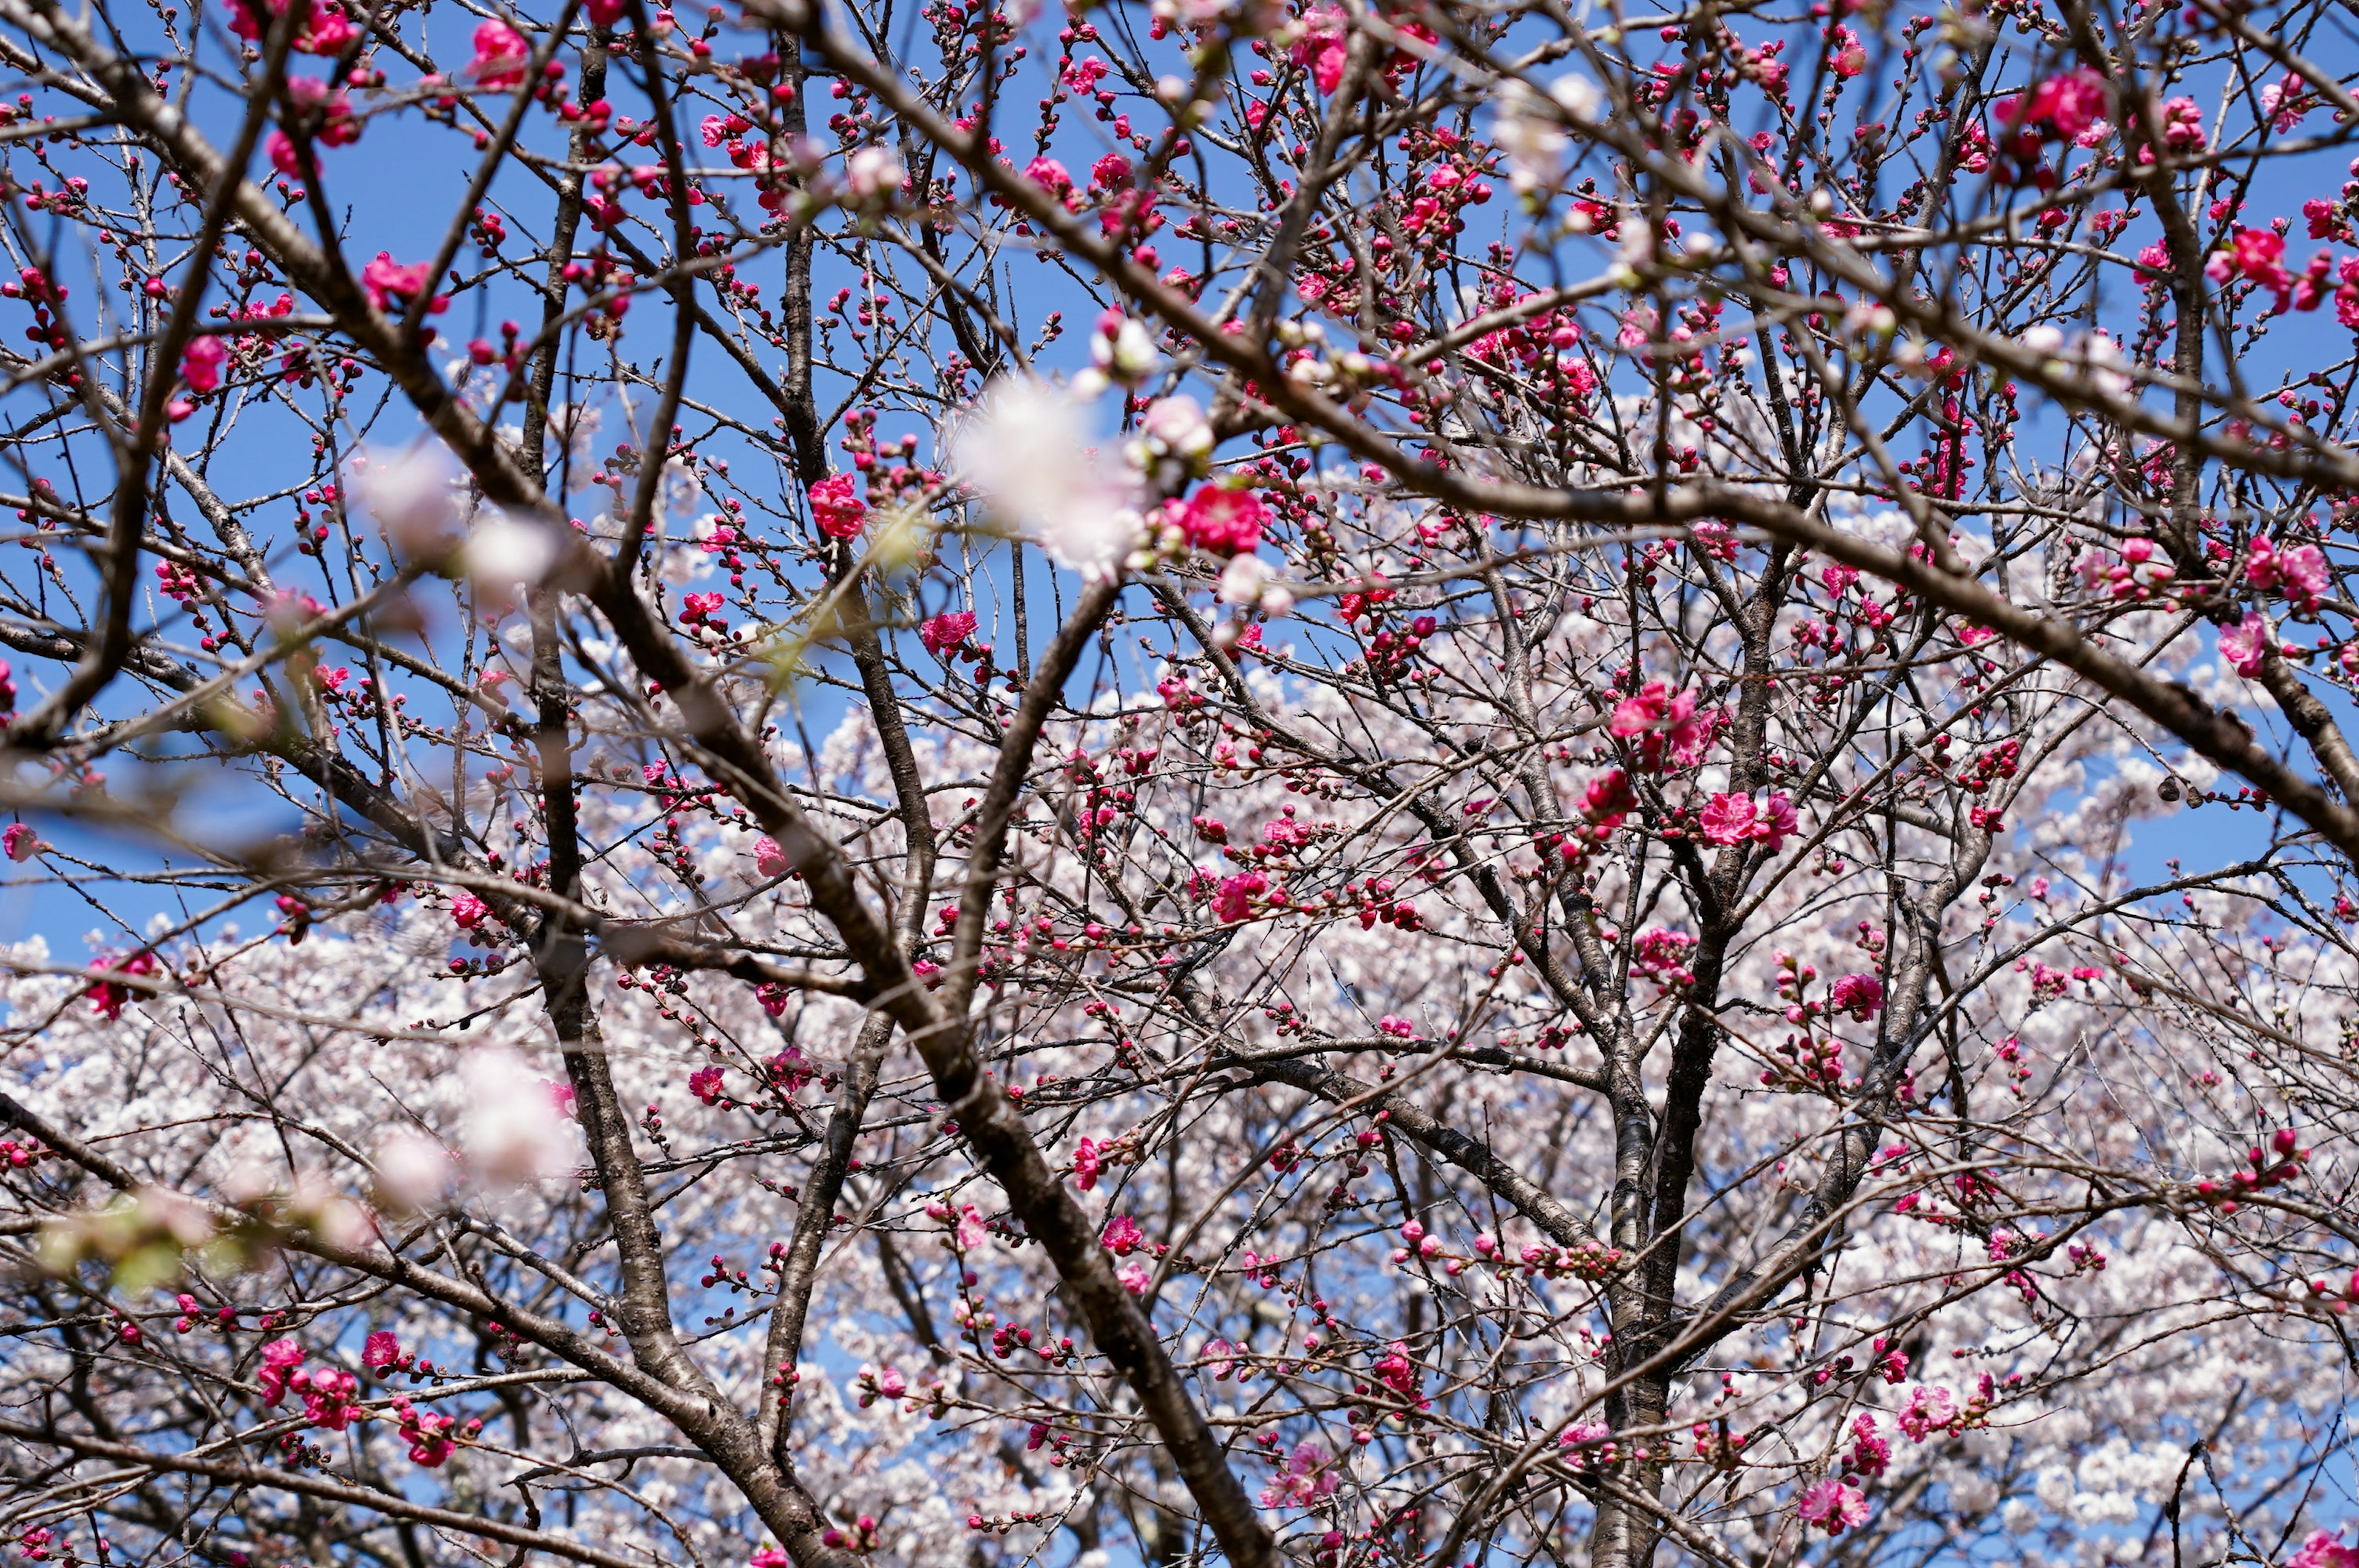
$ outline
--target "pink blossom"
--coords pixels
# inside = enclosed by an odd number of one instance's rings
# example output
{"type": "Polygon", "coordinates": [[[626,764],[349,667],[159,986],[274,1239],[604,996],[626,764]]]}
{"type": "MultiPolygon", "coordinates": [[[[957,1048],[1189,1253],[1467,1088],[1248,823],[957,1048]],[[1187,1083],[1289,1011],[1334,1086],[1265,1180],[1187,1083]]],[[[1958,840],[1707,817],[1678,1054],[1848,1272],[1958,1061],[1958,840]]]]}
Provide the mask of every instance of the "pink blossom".
{"type": "Polygon", "coordinates": [[[1257,871],[1246,871],[1226,877],[1220,883],[1212,900],[1214,915],[1222,921],[1242,921],[1250,917],[1253,901],[1266,893],[1268,886],[1267,877],[1257,871]]]}
{"type": "Polygon", "coordinates": [[[473,930],[482,925],[490,914],[489,907],[482,899],[471,892],[462,891],[453,895],[451,912],[455,923],[462,929],[473,930]]]}
{"type": "Polygon", "coordinates": [[[1386,1036],[1407,1039],[1415,1038],[1418,1032],[1413,1022],[1404,1017],[1388,1014],[1379,1019],[1377,1025],[1379,1033],[1386,1036]]]}
{"type": "Polygon", "coordinates": [[[217,335],[200,336],[190,343],[184,353],[181,367],[181,378],[191,391],[201,395],[217,391],[221,384],[221,373],[229,357],[229,349],[224,340],[217,335]]]}
{"type": "Polygon", "coordinates": [[[2248,611],[2237,625],[2222,629],[2218,634],[2219,651],[2239,676],[2249,678],[2258,675],[2266,657],[2273,646],[2273,638],[2267,622],[2258,611],[2248,611]]]}
{"type": "Polygon", "coordinates": [[[1659,767],[1666,749],[1675,766],[1691,766],[1701,757],[1713,728],[1711,715],[1698,715],[1696,697],[1686,690],[1673,696],[1665,682],[1653,681],[1615,707],[1608,728],[1614,735],[1642,740],[1642,752],[1649,767],[1659,767]]]}
{"type": "Polygon", "coordinates": [[[759,875],[766,879],[773,879],[786,875],[790,869],[790,861],[782,848],[774,838],[766,836],[757,839],[755,849],[756,870],[759,875]]]}
{"type": "Polygon", "coordinates": [[[1897,1419],[1901,1431],[1914,1442],[1921,1444],[1935,1431],[1947,1429],[1957,1414],[1955,1397],[1945,1386],[1919,1384],[1911,1390],[1908,1400],[1897,1419]]]}
{"type": "Polygon", "coordinates": [[[21,863],[27,860],[42,847],[34,829],[27,824],[17,822],[8,826],[5,832],[0,832],[0,850],[5,852],[9,860],[21,863]]]}
{"type": "MultiPolygon", "coordinates": [[[[291,45],[297,52],[330,58],[341,53],[346,45],[359,37],[360,28],[338,5],[315,3],[309,8],[291,45]]],[[[229,0],[231,14],[230,28],[234,36],[258,43],[266,37],[268,19],[281,8],[264,2],[267,9],[258,9],[245,0],[229,0]]]]}
{"type": "Polygon", "coordinates": [[[1334,1494],[1340,1484],[1340,1476],[1332,1466],[1331,1456],[1323,1445],[1308,1439],[1294,1447],[1284,1468],[1266,1487],[1258,1498],[1265,1508],[1310,1508],[1334,1494]]]}
{"type": "Polygon", "coordinates": [[[288,1378],[289,1387],[299,1387],[304,1403],[306,1419],[313,1424],[332,1432],[343,1432],[357,1412],[351,1400],[359,1385],[353,1374],[335,1368],[321,1368],[307,1375],[299,1371],[288,1378]]]}
{"type": "Polygon", "coordinates": [[[1701,815],[1701,823],[1705,838],[1716,845],[1732,846],[1745,842],[1753,837],[1756,807],[1750,795],[1723,793],[1714,795],[1701,815]]]}
{"type": "Polygon", "coordinates": [[[1799,1517],[1833,1536],[1864,1522],[1869,1512],[1864,1494],[1857,1487],[1831,1476],[1813,1485],[1803,1492],[1797,1510],[1799,1517]]]}
{"type": "MultiPolygon", "coordinates": [[[[411,300],[429,287],[428,272],[431,264],[425,261],[406,265],[394,262],[389,253],[382,251],[364,267],[362,284],[371,307],[383,313],[407,309],[411,300]]],[[[429,313],[439,313],[447,308],[447,297],[437,296],[429,304],[429,313]]]]}
{"type": "Polygon", "coordinates": [[[92,965],[90,972],[93,979],[83,993],[101,1015],[111,1022],[120,1019],[122,1009],[131,998],[132,989],[116,977],[142,977],[154,973],[158,966],[154,954],[143,951],[118,964],[102,962],[92,965]]]}
{"type": "Polygon", "coordinates": [[[1075,1150],[1073,1165],[1079,1189],[1084,1193],[1094,1188],[1102,1167],[1102,1155],[1099,1148],[1092,1140],[1085,1138],[1081,1140],[1075,1150]]]}
{"type": "Polygon", "coordinates": [[[848,475],[838,473],[810,487],[810,501],[814,518],[824,534],[836,539],[849,539],[859,533],[867,510],[866,504],[854,494],[853,479],[848,475]]]}
{"type": "Polygon", "coordinates": [[[402,1357],[398,1339],[391,1331],[379,1330],[372,1333],[366,1338],[363,1357],[364,1365],[375,1368],[386,1368],[397,1366],[402,1357]]]}
{"type": "Polygon", "coordinates": [[[432,1469],[447,1462],[456,1447],[449,1434],[457,1424],[455,1416],[417,1411],[406,1396],[397,1396],[394,1401],[399,1436],[409,1444],[408,1455],[413,1463],[432,1469]]]}
{"type": "Polygon", "coordinates": [[[1190,545],[1212,555],[1229,556],[1251,551],[1256,547],[1269,515],[1266,508],[1251,492],[1208,484],[1196,492],[1178,516],[1190,545]]]}
{"type": "Polygon", "coordinates": [[[2288,1563],[2287,1568],[2359,1568],[2359,1547],[2347,1546],[2343,1543],[2338,1533],[2321,1530],[2310,1534],[2288,1563]]]}
{"type": "Polygon", "coordinates": [[[1024,171],[1026,179],[1061,198],[1071,190],[1073,183],[1070,174],[1062,164],[1055,159],[1044,156],[1035,157],[1024,171]]]}
{"type": "Polygon", "coordinates": [[[977,628],[977,617],[973,611],[956,611],[940,614],[923,622],[920,628],[920,642],[929,653],[938,657],[951,650],[962,647],[977,628]]]}
{"type": "Polygon", "coordinates": [[[2239,277],[2272,293],[2276,297],[2276,310],[2282,312],[2289,308],[2295,280],[2283,265],[2284,238],[2272,231],[2237,227],[2227,249],[2214,253],[2206,264],[2205,273],[2212,281],[2224,283],[2239,277]]]}
{"type": "Polygon", "coordinates": [[[1575,1469],[1586,1468],[1593,1457],[1610,1463],[1614,1432],[1610,1425],[1601,1421],[1593,1420],[1577,1423],[1560,1433],[1558,1443],[1566,1463],[1575,1469]]]}
{"type": "Polygon", "coordinates": [[[988,1233],[979,1211],[972,1205],[965,1205],[962,1209],[955,1229],[955,1244],[961,1251],[971,1251],[984,1245],[987,1238],[988,1233]]]}
{"type": "Polygon", "coordinates": [[[1874,1414],[1863,1412],[1852,1423],[1854,1444],[1846,1460],[1846,1467],[1852,1472],[1870,1477],[1881,1477],[1890,1463],[1890,1444],[1880,1433],[1874,1414]]]}
{"type": "Polygon", "coordinates": [[[2085,69],[2049,78],[2000,109],[2001,119],[2022,127],[2047,125],[2059,139],[2073,140],[2104,118],[2106,112],[2106,88],[2103,78],[2085,69]]]}
{"type": "Polygon", "coordinates": [[[2259,589],[2281,589],[2307,613],[2316,611],[2330,581],[2325,555],[2316,544],[2304,544],[2279,551],[2266,538],[2253,543],[2245,573],[2245,580],[2259,589]]]}
{"type": "Polygon", "coordinates": [[[1152,1271],[1142,1261],[1133,1260],[1116,1271],[1117,1279],[1126,1291],[1135,1295],[1144,1296],[1152,1281],[1152,1271]]]}
{"type": "Polygon", "coordinates": [[[265,1344],[261,1352],[262,1363],[255,1375],[266,1403],[277,1407],[282,1400],[294,1370],[302,1361],[304,1353],[299,1343],[288,1337],[283,1337],[265,1344]]]}
{"type": "Polygon", "coordinates": [[[1293,62],[1310,69],[1319,92],[1331,95],[1339,88],[1348,56],[1344,34],[1345,14],[1334,5],[1320,5],[1303,13],[1301,36],[1292,50],[1293,62]]]}
{"type": "Polygon", "coordinates": [[[1110,1219],[1103,1229],[1102,1239],[1106,1248],[1117,1257],[1125,1257],[1145,1245],[1145,1238],[1136,1219],[1127,1214],[1110,1219]]]}
{"type": "Polygon", "coordinates": [[[1854,973],[1846,975],[1835,981],[1830,991],[1830,1004],[1838,1011],[1848,1011],[1856,1021],[1865,1022],[1883,1008],[1885,991],[1881,981],[1872,975],[1854,973]]]}
{"type": "Polygon", "coordinates": [[[707,1105],[717,1104],[723,1097],[723,1082],[724,1070],[717,1065],[709,1065],[691,1074],[688,1081],[690,1091],[700,1101],[707,1105]]]}
{"type": "Polygon", "coordinates": [[[2269,116],[2274,129],[2280,134],[2289,132],[2297,125],[2315,103],[2305,81],[2299,74],[2288,72],[2279,82],[2262,88],[2260,102],[2264,114],[2269,116]]]}
{"type": "Polygon", "coordinates": [[[531,54],[525,37],[505,21],[491,17],[478,24],[473,35],[473,56],[465,69],[466,73],[486,89],[514,88],[523,81],[531,54]]]}

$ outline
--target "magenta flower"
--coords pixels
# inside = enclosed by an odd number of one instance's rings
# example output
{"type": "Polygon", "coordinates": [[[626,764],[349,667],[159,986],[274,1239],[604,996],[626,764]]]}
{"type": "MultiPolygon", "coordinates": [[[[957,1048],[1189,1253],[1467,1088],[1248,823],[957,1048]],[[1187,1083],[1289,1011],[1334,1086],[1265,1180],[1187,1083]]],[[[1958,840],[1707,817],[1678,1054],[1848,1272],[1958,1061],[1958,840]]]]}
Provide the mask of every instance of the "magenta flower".
{"type": "Polygon", "coordinates": [[[2336,1532],[2319,1530],[2309,1536],[2295,1555],[2288,1561],[2288,1568],[2359,1568],[2359,1547],[2344,1545],[2336,1532]]]}
{"type": "Polygon", "coordinates": [[[809,492],[812,514],[822,532],[832,538],[849,539],[859,533],[867,511],[866,505],[855,494],[851,475],[837,474],[812,485],[809,492]]]}
{"type": "Polygon", "coordinates": [[[529,61],[529,49],[524,37],[507,23],[493,17],[479,24],[473,34],[473,56],[464,70],[481,85],[491,89],[512,88],[522,82],[529,61]]]}
{"type": "Polygon", "coordinates": [[[1266,1487],[1258,1498],[1263,1506],[1273,1508],[1310,1508],[1333,1495],[1340,1484],[1340,1476],[1332,1466],[1328,1450],[1315,1441],[1306,1440],[1295,1445],[1284,1468],[1266,1487]]]}
{"type": "Polygon", "coordinates": [[[1268,510],[1251,492],[1211,485],[1199,489],[1180,513],[1178,520],[1190,546],[1213,555],[1230,556],[1255,550],[1269,517],[1268,510]]]}
{"type": "Polygon", "coordinates": [[[1732,847],[1753,838],[1756,806],[1750,795],[1722,793],[1715,794],[1701,814],[1701,823],[1705,838],[1713,844],[1732,847]]]}
{"type": "Polygon", "coordinates": [[[1900,1429],[1914,1442],[1922,1444],[1935,1431],[1947,1429],[1957,1414],[1955,1397],[1948,1388],[1934,1385],[1919,1385],[1911,1390],[1908,1399],[1897,1419],[1900,1429]]]}
{"type": "Polygon", "coordinates": [[[1799,1517],[1833,1536],[1864,1522],[1869,1513],[1864,1495],[1856,1487],[1838,1479],[1827,1478],[1813,1485],[1803,1493],[1798,1507],[1799,1517]]]}
{"type": "Polygon", "coordinates": [[[1221,881],[1213,897],[1213,911],[1217,918],[1223,921],[1242,921],[1249,918],[1253,901],[1266,893],[1268,887],[1267,878],[1258,871],[1246,871],[1227,877],[1221,881]]]}
{"type": "Polygon", "coordinates": [[[787,875],[791,864],[782,847],[773,838],[766,836],[757,839],[755,849],[757,873],[766,878],[772,879],[787,875]]]}
{"type": "Polygon", "coordinates": [[[948,652],[962,647],[976,630],[977,617],[973,611],[957,611],[940,614],[923,622],[919,633],[921,643],[928,653],[939,658],[948,652]]]}
{"type": "Polygon", "coordinates": [[[191,391],[201,394],[212,393],[220,387],[222,369],[229,358],[228,345],[221,336],[210,335],[200,337],[191,341],[184,352],[180,377],[191,391]]]}
{"type": "Polygon", "coordinates": [[[1885,998],[1884,986],[1876,978],[1864,974],[1848,974],[1835,981],[1830,991],[1830,1001],[1834,1010],[1849,1011],[1856,1022],[1867,1022],[1882,1008],[1885,998]]]}
{"type": "Polygon", "coordinates": [[[2248,611],[2237,625],[2220,630],[2218,640],[2220,653],[2238,675],[2249,678],[2258,675],[2265,658],[2273,647],[2273,638],[2267,621],[2257,611],[2248,611]]]}

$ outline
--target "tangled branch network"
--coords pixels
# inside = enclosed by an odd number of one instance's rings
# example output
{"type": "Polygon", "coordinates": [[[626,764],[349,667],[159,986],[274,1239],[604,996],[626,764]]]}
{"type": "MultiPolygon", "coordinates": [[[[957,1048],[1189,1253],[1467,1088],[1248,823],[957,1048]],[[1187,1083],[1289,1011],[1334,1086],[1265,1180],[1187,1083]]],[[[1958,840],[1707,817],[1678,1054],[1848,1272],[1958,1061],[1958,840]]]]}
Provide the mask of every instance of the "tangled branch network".
{"type": "Polygon", "coordinates": [[[2330,0],[0,0],[0,1558],[61,1568],[1180,1568],[2359,1567],[2353,1306],[2359,1303],[2359,22],[2330,0]]]}

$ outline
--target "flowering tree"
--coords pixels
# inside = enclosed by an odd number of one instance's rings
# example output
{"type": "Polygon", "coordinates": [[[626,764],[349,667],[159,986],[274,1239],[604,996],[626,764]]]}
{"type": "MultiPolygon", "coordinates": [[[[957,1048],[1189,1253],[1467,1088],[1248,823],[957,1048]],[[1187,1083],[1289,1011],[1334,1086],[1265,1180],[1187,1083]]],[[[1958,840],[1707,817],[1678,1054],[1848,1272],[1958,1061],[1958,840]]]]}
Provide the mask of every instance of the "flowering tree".
{"type": "Polygon", "coordinates": [[[6,300],[5,493],[18,525],[0,573],[13,873],[51,936],[95,922],[90,952],[11,947],[0,1101],[0,1511],[23,1560],[101,1564],[1129,1563],[2133,1562],[2354,1568],[2350,1433],[2359,764],[2344,731],[2359,657],[2350,366],[2359,321],[2358,54],[2332,5],[1709,6],[1645,19],[1536,3],[730,5],[0,3],[6,300]]]}

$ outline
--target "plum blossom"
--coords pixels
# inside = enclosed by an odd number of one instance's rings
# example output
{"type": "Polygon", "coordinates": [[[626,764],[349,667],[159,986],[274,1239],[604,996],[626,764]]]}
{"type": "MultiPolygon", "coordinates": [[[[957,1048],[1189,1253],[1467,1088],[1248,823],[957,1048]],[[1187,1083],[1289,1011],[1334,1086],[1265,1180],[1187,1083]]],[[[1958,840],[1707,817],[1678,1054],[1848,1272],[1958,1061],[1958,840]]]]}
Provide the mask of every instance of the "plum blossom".
{"type": "Polygon", "coordinates": [[[853,478],[845,473],[827,477],[810,487],[809,494],[812,515],[824,534],[834,539],[848,539],[858,535],[867,511],[865,503],[854,493],[853,478]]]}
{"type": "Polygon", "coordinates": [[[781,846],[772,838],[765,836],[758,838],[755,847],[756,864],[758,874],[766,879],[773,879],[786,875],[791,868],[791,861],[781,846]]]}
{"type": "Polygon", "coordinates": [[[2227,248],[2213,253],[2205,266],[2206,276],[2220,284],[2239,278],[2275,295],[2277,311],[2282,313],[2290,308],[2295,281],[2284,265],[2285,238],[2272,231],[2239,227],[2235,230],[2227,248]]]}
{"type": "Polygon", "coordinates": [[[2001,105],[1997,114],[2003,122],[2025,128],[2045,126],[2060,140],[2074,141],[2104,119],[2107,109],[2107,89],[2103,78],[2084,68],[2043,80],[2026,93],[2001,105]]]}
{"type": "MultiPolygon", "coordinates": [[[[429,287],[428,261],[406,265],[396,263],[388,252],[381,252],[363,268],[362,286],[372,308],[381,312],[407,311],[411,301],[429,287]]],[[[440,313],[448,305],[447,297],[437,296],[429,301],[429,313],[440,313]]]]}
{"type": "Polygon", "coordinates": [[[1217,484],[1199,488],[1176,517],[1190,545],[1209,554],[1229,556],[1255,550],[1269,516],[1268,510],[1252,492],[1217,484]]]}
{"type": "Polygon", "coordinates": [[[2310,1534],[2288,1563],[2287,1568],[2359,1568],[2359,1546],[2344,1545],[2338,1532],[2321,1530],[2310,1534]]]}
{"type": "Polygon", "coordinates": [[[1115,308],[1111,308],[1101,315],[1090,341],[1093,372],[1106,382],[1126,387],[1135,386],[1154,373],[1162,359],[1145,324],[1115,308]]]}
{"type": "Polygon", "coordinates": [[[35,830],[27,823],[11,823],[5,831],[0,831],[0,852],[4,852],[9,860],[20,863],[27,861],[43,847],[35,830]]]}
{"type": "Polygon", "coordinates": [[[222,370],[229,356],[228,345],[219,335],[204,335],[192,341],[183,353],[180,377],[191,392],[208,394],[220,389],[222,370]]]}
{"type": "Polygon", "coordinates": [[[1219,884],[1213,898],[1213,911],[1217,918],[1229,922],[1244,921],[1251,916],[1253,902],[1266,894],[1269,886],[1267,878],[1259,871],[1246,871],[1227,876],[1219,884]]]}
{"type": "Polygon", "coordinates": [[[928,653],[939,658],[964,645],[976,631],[977,618],[973,611],[951,611],[936,615],[922,623],[919,630],[920,642],[928,653]]]}
{"type": "Polygon", "coordinates": [[[101,962],[92,965],[90,972],[93,978],[83,993],[102,1017],[113,1022],[120,1018],[122,1010],[133,995],[133,988],[122,982],[126,979],[152,975],[158,966],[153,952],[143,950],[118,963],[101,962]]]}
{"type": "Polygon", "coordinates": [[[1781,792],[1772,793],[1758,806],[1750,795],[1723,793],[1714,795],[1701,815],[1700,822],[1707,840],[1718,845],[1734,846],[1751,841],[1761,841],[1769,852],[1777,853],[1786,838],[1797,830],[1798,819],[1789,796],[1781,792]]]}
{"type": "Polygon", "coordinates": [[[2275,645],[2272,632],[2266,619],[2257,611],[2248,611],[2240,622],[2219,632],[2217,640],[2221,654],[2240,676],[2250,678],[2259,674],[2265,660],[2275,645]]]}
{"type": "Polygon", "coordinates": [[[291,1337],[281,1337],[263,1345],[256,1379],[266,1403],[275,1407],[282,1402],[293,1374],[303,1359],[304,1353],[299,1344],[291,1337]]]}
{"type": "Polygon", "coordinates": [[[502,590],[540,583],[558,561],[563,545],[557,532],[537,522],[519,521],[495,511],[482,517],[471,531],[465,543],[464,558],[469,578],[480,586],[502,590]]]}
{"type": "Polygon", "coordinates": [[[480,85],[489,89],[507,89],[523,83],[530,58],[530,49],[522,34],[506,22],[495,17],[480,22],[473,35],[473,55],[463,70],[480,85]]]}
{"type": "Polygon", "coordinates": [[[2327,561],[2319,545],[2305,544],[2279,549],[2266,539],[2256,539],[2252,545],[2245,573],[2245,581],[2261,589],[2280,589],[2306,613],[2315,613],[2330,583],[2327,561]]]}
{"type": "Polygon", "coordinates": [[[1639,741],[1642,756],[1649,768],[1659,768],[1667,752],[1671,762],[1679,767],[1693,766],[1701,757],[1714,727],[1712,715],[1698,713],[1696,696],[1686,690],[1674,695],[1664,681],[1650,681],[1636,694],[1623,700],[1614,709],[1609,727],[1613,735],[1639,741]]]}
{"type": "Polygon", "coordinates": [[[1313,1440],[1304,1440],[1294,1446],[1284,1466],[1264,1488],[1258,1499],[1266,1508],[1311,1508],[1333,1495],[1340,1486],[1340,1476],[1325,1446],[1313,1440]]]}
{"type": "Polygon", "coordinates": [[[1854,973],[1844,975],[1835,981],[1830,990],[1830,1004],[1836,1011],[1848,1011],[1856,1022],[1866,1022],[1882,1008],[1886,998],[1883,983],[1873,975],[1854,973]]]}
{"type": "Polygon", "coordinates": [[[1920,1384],[1912,1389],[1897,1420],[1901,1431],[1914,1442],[1921,1444],[1934,1432],[1947,1429],[1958,1414],[1955,1395],[1946,1386],[1920,1384]]]}
{"type": "Polygon", "coordinates": [[[846,187],[854,197],[865,202],[886,200],[901,192],[908,175],[899,159],[889,150],[880,146],[864,146],[852,155],[846,165],[846,187]]]}
{"type": "Polygon", "coordinates": [[[417,1411],[406,1395],[398,1395],[393,1401],[397,1433],[408,1445],[408,1458],[424,1468],[437,1468],[449,1460],[456,1446],[450,1434],[459,1422],[453,1415],[417,1411]]]}
{"type": "Polygon", "coordinates": [[[1102,1168],[1103,1157],[1099,1146],[1092,1140],[1083,1137],[1077,1144],[1073,1160],[1073,1167],[1078,1188],[1084,1193],[1094,1188],[1102,1168]]]}
{"type": "Polygon", "coordinates": [[[1852,1422],[1854,1444],[1845,1460],[1847,1470],[1871,1478],[1883,1476],[1891,1461],[1890,1444],[1879,1433],[1875,1416],[1864,1411],[1852,1422]]]}
{"type": "Polygon", "coordinates": [[[1817,1482],[1804,1491],[1797,1508],[1799,1517],[1832,1536],[1865,1522],[1869,1512],[1866,1501],[1859,1488],[1843,1480],[1831,1477],[1817,1482]]]}

